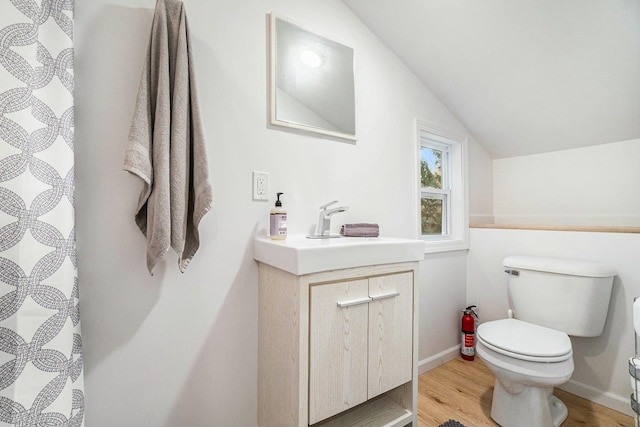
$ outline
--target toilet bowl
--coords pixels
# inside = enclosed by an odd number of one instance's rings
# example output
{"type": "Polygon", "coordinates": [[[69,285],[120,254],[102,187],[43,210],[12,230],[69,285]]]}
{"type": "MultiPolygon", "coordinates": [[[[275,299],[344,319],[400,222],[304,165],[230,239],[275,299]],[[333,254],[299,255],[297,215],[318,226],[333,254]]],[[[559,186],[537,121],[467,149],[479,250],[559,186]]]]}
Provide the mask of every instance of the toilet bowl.
{"type": "Polygon", "coordinates": [[[486,364],[496,377],[492,402],[491,417],[503,427],[557,427],[566,419],[568,412],[566,406],[552,394],[553,388],[570,380],[574,368],[572,347],[568,335],[564,332],[514,319],[503,319],[484,323],[478,327],[476,353],[486,364]]]}

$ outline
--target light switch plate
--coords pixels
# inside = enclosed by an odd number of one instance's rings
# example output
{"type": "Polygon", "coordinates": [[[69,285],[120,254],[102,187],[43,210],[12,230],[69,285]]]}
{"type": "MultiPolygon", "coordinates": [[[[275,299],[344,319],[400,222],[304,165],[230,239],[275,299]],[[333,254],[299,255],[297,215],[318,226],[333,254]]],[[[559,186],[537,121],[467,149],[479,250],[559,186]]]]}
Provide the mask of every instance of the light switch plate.
{"type": "Polygon", "coordinates": [[[253,200],[260,201],[268,201],[269,181],[269,173],[265,172],[253,171],[252,176],[253,200]]]}

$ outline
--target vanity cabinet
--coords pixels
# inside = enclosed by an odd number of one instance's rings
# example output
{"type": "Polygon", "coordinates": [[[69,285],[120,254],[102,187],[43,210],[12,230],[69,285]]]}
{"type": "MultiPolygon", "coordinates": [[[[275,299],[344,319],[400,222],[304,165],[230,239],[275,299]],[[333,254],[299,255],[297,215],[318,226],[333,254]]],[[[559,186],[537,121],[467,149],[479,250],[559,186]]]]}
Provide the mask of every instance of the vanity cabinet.
{"type": "Polygon", "coordinates": [[[398,263],[360,267],[296,275],[259,262],[259,331],[258,426],[341,426],[356,425],[403,426],[417,423],[417,387],[416,292],[414,284],[417,262],[398,263]]]}

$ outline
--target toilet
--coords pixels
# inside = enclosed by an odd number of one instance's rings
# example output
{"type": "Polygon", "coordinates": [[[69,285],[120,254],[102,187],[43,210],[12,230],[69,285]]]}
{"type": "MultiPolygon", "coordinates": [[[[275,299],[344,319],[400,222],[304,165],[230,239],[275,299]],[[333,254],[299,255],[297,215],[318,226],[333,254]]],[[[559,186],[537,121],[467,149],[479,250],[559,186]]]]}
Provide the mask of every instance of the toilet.
{"type": "Polygon", "coordinates": [[[483,360],[496,377],[492,401],[491,416],[501,427],[557,427],[566,419],[568,412],[563,402],[553,395],[553,388],[569,381],[574,369],[572,345],[569,336],[594,337],[601,335],[605,324],[615,271],[612,267],[599,263],[553,258],[522,256],[511,256],[504,259],[503,264],[508,275],[507,289],[511,306],[506,319],[490,321],[480,324],[477,330],[476,354],[483,360]]]}

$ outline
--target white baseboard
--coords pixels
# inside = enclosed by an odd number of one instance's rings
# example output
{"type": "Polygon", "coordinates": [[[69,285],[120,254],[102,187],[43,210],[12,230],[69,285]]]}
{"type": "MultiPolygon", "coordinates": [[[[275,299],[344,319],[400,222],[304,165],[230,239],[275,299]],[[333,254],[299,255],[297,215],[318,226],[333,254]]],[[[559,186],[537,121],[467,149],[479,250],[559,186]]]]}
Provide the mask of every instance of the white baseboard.
{"type": "Polygon", "coordinates": [[[623,397],[609,392],[603,391],[591,386],[572,380],[558,387],[558,388],[604,406],[633,417],[636,415],[631,408],[629,397],[623,397]]]}
{"type": "Polygon", "coordinates": [[[431,370],[436,368],[442,365],[451,360],[455,359],[460,353],[460,345],[455,346],[450,348],[431,356],[419,361],[418,364],[418,374],[420,375],[431,370]]]}

